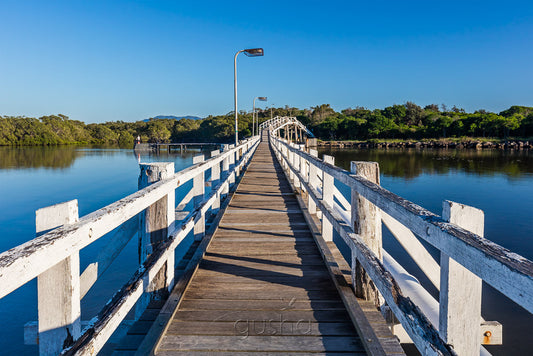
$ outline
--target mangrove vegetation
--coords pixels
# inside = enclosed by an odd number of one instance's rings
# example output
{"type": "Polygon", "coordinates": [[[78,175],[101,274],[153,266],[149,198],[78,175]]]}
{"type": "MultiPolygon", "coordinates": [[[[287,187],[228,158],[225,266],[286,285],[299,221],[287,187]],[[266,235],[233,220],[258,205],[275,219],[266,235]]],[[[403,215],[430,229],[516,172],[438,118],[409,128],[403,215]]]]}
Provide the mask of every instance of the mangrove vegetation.
{"type": "MultiPolygon", "coordinates": [[[[381,109],[370,110],[362,107],[348,108],[337,113],[328,103],[306,109],[300,109],[287,106],[280,108],[258,109],[259,123],[273,116],[295,116],[303,123],[320,139],[327,140],[411,139],[469,137],[487,137],[503,139],[510,137],[533,137],[533,107],[513,106],[499,113],[480,110],[470,113],[456,107],[448,108],[444,105],[433,104],[422,107],[412,102],[399,105],[394,105],[381,109]]],[[[179,120],[171,119],[152,119],[144,121],[130,122],[119,121],[86,124],[61,114],[45,116],[39,118],[4,116],[0,116],[0,145],[6,146],[27,145],[101,144],[131,147],[136,137],[140,136],[142,142],[232,142],[234,133],[234,119],[233,112],[224,115],[212,116],[197,120],[185,118],[179,120]]],[[[240,111],[239,116],[239,132],[241,138],[252,135],[252,112],[240,111]]]]}

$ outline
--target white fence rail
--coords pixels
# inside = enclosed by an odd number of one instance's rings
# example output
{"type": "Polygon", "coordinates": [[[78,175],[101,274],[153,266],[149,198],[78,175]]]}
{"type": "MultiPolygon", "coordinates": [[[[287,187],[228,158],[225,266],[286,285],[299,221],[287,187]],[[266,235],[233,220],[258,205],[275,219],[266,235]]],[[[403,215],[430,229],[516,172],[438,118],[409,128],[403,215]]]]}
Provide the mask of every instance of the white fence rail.
{"type": "Polygon", "coordinates": [[[195,157],[192,166],[174,174],[174,163],[141,164],[141,174],[139,180],[140,191],[78,219],[77,200],[41,209],[36,212],[37,233],[44,232],[41,236],[0,254],[0,299],[34,278],[38,277],[38,301],[39,317],[38,324],[29,323],[26,330],[25,342],[38,342],[40,355],[74,354],[79,355],[97,354],[131,309],[137,302],[137,316],[150,300],[150,295],[172,289],[174,282],[174,250],[193,229],[196,239],[201,239],[205,231],[206,213],[216,214],[221,200],[249,161],[258,145],[259,138],[255,137],[242,143],[237,147],[230,145],[226,151],[212,151],[210,159],[204,161],[203,155],[195,157]],[[80,301],[124,247],[139,232],[140,238],[140,268],[126,284],[118,291],[97,316],[88,323],[80,321],[80,301]],[[118,227],[106,249],[101,251],[95,260],[80,274],[79,251],[118,227]],[[179,204],[179,211],[192,199],[194,203],[194,210],[181,221],[176,221],[175,189],[192,180],[193,188],[179,204]],[[211,192],[206,195],[204,177],[209,169],[211,192]]]}
{"type": "Polygon", "coordinates": [[[531,313],[533,309],[533,262],[483,238],[483,212],[477,209],[445,200],[441,217],[380,187],[379,182],[379,168],[375,162],[352,162],[351,173],[333,165],[335,158],[325,155],[323,160],[319,159],[315,150],[304,151],[303,145],[294,145],[278,137],[274,124],[264,124],[264,129],[271,129],[270,141],[279,160],[295,186],[308,196],[308,211],[321,218],[323,239],[330,240],[334,229],[352,251],[352,274],[356,295],[373,300],[380,306],[383,299],[423,355],[455,354],[472,355],[487,352],[479,345],[501,343],[501,326],[496,322],[484,322],[481,318],[481,280],[486,282],[531,313]],[[440,297],[438,302],[381,247],[381,231],[382,221],[440,292],[440,297]],[[441,251],[440,266],[420,242],[419,238],[429,243],[441,251]],[[345,198],[334,185],[338,181],[351,189],[351,201],[345,198]]]}

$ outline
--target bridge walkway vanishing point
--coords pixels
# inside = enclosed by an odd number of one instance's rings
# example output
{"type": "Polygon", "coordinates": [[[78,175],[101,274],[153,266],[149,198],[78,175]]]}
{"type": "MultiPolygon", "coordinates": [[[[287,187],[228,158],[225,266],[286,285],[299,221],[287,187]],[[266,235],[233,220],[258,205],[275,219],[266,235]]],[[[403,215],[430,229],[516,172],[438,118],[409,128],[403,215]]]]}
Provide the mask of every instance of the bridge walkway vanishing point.
{"type": "MultiPolygon", "coordinates": [[[[330,353],[351,354],[366,353],[364,345],[354,326],[328,271],[291,187],[273,154],[266,137],[259,146],[222,219],[205,255],[159,340],[153,345],[152,354],[166,355],[199,353],[232,354],[237,352],[262,353],[330,353]]],[[[372,336],[379,336],[381,342],[374,342],[373,348],[382,348],[383,354],[403,354],[402,349],[371,302],[362,302],[367,309],[361,324],[370,326],[369,317],[373,322],[372,336]]]]}

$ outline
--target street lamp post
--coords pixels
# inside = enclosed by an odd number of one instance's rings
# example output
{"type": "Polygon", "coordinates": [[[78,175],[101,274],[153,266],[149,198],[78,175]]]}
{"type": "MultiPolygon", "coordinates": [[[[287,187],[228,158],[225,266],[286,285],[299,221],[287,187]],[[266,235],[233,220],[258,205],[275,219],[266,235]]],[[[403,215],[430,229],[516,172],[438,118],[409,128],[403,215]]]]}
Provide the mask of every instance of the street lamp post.
{"type": "Polygon", "coordinates": [[[234,57],[234,102],[235,124],[235,145],[238,146],[238,121],[237,100],[237,57],[240,53],[244,53],[247,56],[252,57],[263,56],[264,54],[263,48],[254,48],[252,49],[247,49],[241,50],[236,53],[234,57]]]}
{"type": "Polygon", "coordinates": [[[267,101],[267,97],[255,97],[253,103],[253,121],[252,132],[252,136],[254,136],[256,132],[256,126],[258,130],[258,118],[256,119],[255,100],[257,99],[261,101],[267,101]]]}

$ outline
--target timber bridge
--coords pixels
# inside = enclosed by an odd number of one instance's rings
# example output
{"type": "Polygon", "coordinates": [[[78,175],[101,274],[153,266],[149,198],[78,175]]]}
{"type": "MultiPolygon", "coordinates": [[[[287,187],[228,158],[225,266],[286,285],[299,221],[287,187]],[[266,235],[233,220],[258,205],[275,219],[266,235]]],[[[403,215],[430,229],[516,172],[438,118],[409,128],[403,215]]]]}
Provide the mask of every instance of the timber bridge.
{"type": "Polygon", "coordinates": [[[373,162],[351,162],[351,172],[336,167],[332,156],[317,157],[317,151],[302,144],[310,132],[294,118],[277,117],[260,124],[260,135],[212,152],[209,159],[196,155],[192,166],[175,173],[173,163],[140,164],[139,191],[79,219],[76,200],[40,209],[36,213],[37,238],[0,254],[0,299],[37,277],[38,299],[38,320],[25,325],[25,342],[39,344],[40,355],[145,355],[204,354],[223,355],[246,354],[350,354],[403,355],[399,340],[412,342],[423,355],[466,355],[489,354],[483,345],[502,343],[501,324],[481,318],[481,285],[486,282],[531,313],[533,309],[533,262],[483,238],[483,211],[445,200],[441,217],[379,186],[379,165],[373,162]],[[139,242],[139,268],[92,320],[80,320],[80,301],[128,242],[135,237],[139,242]],[[436,299],[383,248],[381,235],[386,226],[440,293],[436,299]],[[106,235],[109,243],[81,273],[79,251],[106,235]],[[177,202],[175,190],[187,184],[192,187],[182,200],[177,202]],[[424,248],[425,241],[440,251],[440,263],[424,248]],[[181,259],[175,259],[175,251],[179,246],[187,251],[181,259]],[[344,197],[339,188],[343,184],[350,193],[344,197]],[[183,247],[187,236],[194,236],[193,242],[183,247]]]}

